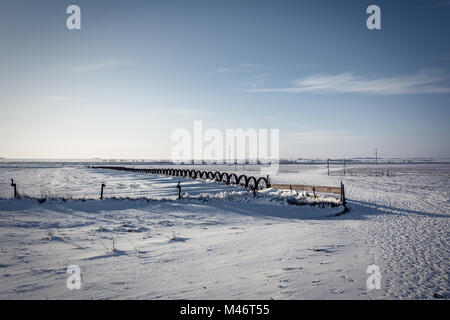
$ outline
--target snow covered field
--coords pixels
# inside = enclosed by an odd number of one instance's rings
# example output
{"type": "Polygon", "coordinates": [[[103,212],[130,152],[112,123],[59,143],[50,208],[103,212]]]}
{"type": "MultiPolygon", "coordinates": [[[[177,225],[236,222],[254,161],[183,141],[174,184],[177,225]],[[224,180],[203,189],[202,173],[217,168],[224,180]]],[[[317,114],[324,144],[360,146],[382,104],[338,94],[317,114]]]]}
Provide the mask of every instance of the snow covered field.
{"type": "MultiPolygon", "coordinates": [[[[89,169],[79,164],[45,163],[0,163],[0,282],[0,299],[109,299],[113,298],[168,299],[346,299],[420,298],[431,299],[437,294],[449,298],[450,251],[448,242],[450,210],[449,189],[450,164],[353,165],[344,177],[341,168],[333,167],[329,177],[324,165],[281,165],[279,175],[271,177],[272,183],[291,183],[338,186],[341,180],[345,185],[350,212],[337,216],[343,207],[317,207],[288,205],[283,199],[287,194],[263,192],[257,200],[246,190],[216,183],[109,170],[89,169]],[[66,268],[71,265],[79,265],[82,277],[82,290],[68,290],[66,268]],[[12,199],[11,177],[17,184],[19,194],[37,197],[63,197],[84,198],[88,200],[48,200],[42,203],[31,199],[12,199]],[[381,289],[369,290],[366,285],[368,265],[377,264],[381,270],[381,289]],[[101,183],[106,183],[105,197],[127,197],[123,200],[113,199],[98,201],[101,183]],[[178,193],[175,185],[181,180],[185,199],[175,200],[178,193]],[[375,175],[389,168],[391,176],[375,175]]],[[[217,166],[222,171],[245,172],[244,167],[217,166]]],[[[260,175],[257,167],[246,166],[245,171],[260,175]]]]}

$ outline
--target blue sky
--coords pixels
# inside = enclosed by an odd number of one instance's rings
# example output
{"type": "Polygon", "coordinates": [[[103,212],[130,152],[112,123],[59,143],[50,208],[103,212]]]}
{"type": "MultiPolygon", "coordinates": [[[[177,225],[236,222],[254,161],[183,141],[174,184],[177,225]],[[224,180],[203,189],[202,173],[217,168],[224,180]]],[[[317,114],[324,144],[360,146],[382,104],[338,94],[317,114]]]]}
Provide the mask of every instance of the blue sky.
{"type": "Polygon", "coordinates": [[[47,158],[169,158],[172,145],[170,135],[177,128],[193,129],[193,120],[203,120],[205,128],[280,128],[280,152],[282,157],[343,157],[372,156],[376,146],[381,157],[450,157],[449,129],[450,99],[450,1],[244,1],[172,1],[168,0],[132,1],[39,1],[3,0],[0,5],[0,157],[47,158]],[[367,30],[365,8],[376,3],[381,9],[381,30],[367,30]],[[68,30],[66,9],[72,3],[81,7],[81,30],[68,30]]]}

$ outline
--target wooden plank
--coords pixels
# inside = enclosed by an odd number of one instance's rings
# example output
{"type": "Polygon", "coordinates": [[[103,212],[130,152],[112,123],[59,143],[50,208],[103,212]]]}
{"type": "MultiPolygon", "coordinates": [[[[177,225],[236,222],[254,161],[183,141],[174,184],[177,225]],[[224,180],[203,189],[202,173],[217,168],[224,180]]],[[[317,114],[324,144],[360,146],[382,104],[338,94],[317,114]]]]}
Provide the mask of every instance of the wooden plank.
{"type": "Polygon", "coordinates": [[[321,186],[317,186],[319,187],[315,187],[317,192],[334,193],[340,194],[341,190],[341,188],[337,187],[321,186]]]}
{"type": "Polygon", "coordinates": [[[341,192],[341,188],[337,187],[321,186],[301,185],[278,184],[277,184],[272,184],[271,187],[273,188],[290,190],[292,186],[292,190],[294,190],[313,191],[313,187],[314,188],[316,192],[333,193],[340,194],[341,192]]]}

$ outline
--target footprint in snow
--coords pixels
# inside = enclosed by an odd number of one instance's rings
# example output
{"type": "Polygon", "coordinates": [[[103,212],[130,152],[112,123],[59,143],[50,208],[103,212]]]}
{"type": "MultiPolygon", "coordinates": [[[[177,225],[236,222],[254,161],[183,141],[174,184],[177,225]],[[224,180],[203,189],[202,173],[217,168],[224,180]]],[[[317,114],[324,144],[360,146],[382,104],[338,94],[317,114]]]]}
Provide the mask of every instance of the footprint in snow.
{"type": "Polygon", "coordinates": [[[304,268],[300,267],[286,267],[281,269],[284,271],[288,271],[297,270],[301,270],[304,268]]]}
{"type": "Polygon", "coordinates": [[[322,281],[320,280],[313,280],[312,283],[313,286],[317,286],[322,284],[322,281]]]}
{"type": "Polygon", "coordinates": [[[342,291],[337,290],[339,289],[332,288],[334,289],[330,289],[329,292],[333,294],[341,294],[344,292],[342,291]]]}
{"type": "Polygon", "coordinates": [[[351,278],[347,276],[343,275],[340,277],[348,281],[349,282],[353,282],[355,281],[351,278]]]}

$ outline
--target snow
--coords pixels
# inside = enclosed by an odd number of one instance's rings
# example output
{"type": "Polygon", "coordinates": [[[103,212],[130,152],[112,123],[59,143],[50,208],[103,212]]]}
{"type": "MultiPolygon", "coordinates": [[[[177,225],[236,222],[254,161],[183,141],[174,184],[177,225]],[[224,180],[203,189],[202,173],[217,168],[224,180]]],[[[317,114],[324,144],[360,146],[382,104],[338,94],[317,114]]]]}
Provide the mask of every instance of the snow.
{"type": "MultiPolygon", "coordinates": [[[[325,165],[281,165],[279,175],[271,177],[272,183],[291,183],[338,186],[343,181],[350,211],[340,215],[342,207],[300,205],[288,205],[286,199],[293,197],[309,202],[312,198],[271,189],[258,193],[257,199],[247,190],[213,182],[108,170],[91,169],[79,164],[2,163],[0,169],[0,293],[0,299],[299,299],[432,299],[435,292],[449,298],[449,184],[450,164],[353,165],[344,177],[341,167],[333,166],[329,177],[325,165]],[[368,265],[380,265],[382,279],[380,290],[369,290],[366,285],[368,265]],[[69,265],[80,265],[82,280],[81,290],[69,290],[66,285],[69,265]],[[30,198],[12,199],[11,177],[22,196],[50,198],[42,203],[30,198]],[[105,192],[106,200],[98,200],[102,183],[106,184],[105,192]],[[178,191],[175,186],[181,180],[183,199],[177,200],[178,191]],[[381,175],[381,170],[388,170],[394,175],[381,175]]],[[[217,166],[213,168],[229,172],[244,171],[244,167],[217,166]]],[[[258,176],[258,166],[246,166],[245,173],[258,176]]],[[[331,195],[321,200],[332,203],[331,195]]]]}

